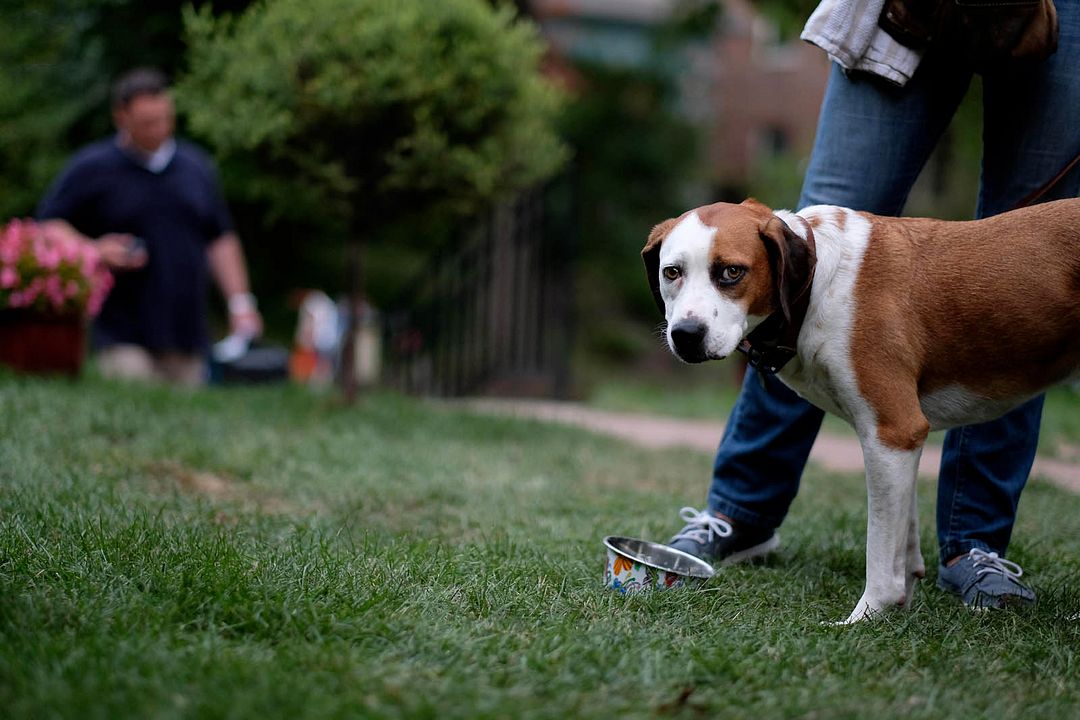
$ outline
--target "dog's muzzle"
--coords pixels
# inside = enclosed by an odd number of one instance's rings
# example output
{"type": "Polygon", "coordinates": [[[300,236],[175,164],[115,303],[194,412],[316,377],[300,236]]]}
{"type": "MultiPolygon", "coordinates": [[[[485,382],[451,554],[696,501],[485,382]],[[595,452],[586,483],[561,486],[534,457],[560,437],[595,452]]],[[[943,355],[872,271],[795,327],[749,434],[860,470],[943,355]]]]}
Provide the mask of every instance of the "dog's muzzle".
{"type": "Polygon", "coordinates": [[[679,358],[688,363],[700,363],[708,359],[705,352],[704,343],[707,332],[707,325],[695,320],[684,320],[673,326],[670,331],[671,343],[676,354],[679,358]]]}

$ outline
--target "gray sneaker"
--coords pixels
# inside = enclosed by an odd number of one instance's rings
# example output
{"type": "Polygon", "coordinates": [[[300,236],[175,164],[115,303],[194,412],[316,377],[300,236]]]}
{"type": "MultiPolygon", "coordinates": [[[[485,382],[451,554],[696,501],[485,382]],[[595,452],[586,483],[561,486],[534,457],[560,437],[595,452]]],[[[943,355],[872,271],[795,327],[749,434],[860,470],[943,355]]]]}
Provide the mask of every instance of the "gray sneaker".
{"type": "Polygon", "coordinates": [[[937,587],[960,596],[965,605],[973,609],[1002,608],[1012,606],[1025,606],[1033,604],[1036,599],[1035,593],[1019,581],[1024,572],[1019,565],[998,556],[996,552],[988,552],[976,547],[949,568],[940,564],[937,587]]]}
{"type": "Polygon", "coordinates": [[[780,545],[779,536],[774,530],[756,528],[746,525],[736,525],[716,516],[706,509],[700,511],[691,507],[685,507],[680,510],[680,516],[687,525],[666,544],[714,564],[731,564],[767,555],[780,545]]]}

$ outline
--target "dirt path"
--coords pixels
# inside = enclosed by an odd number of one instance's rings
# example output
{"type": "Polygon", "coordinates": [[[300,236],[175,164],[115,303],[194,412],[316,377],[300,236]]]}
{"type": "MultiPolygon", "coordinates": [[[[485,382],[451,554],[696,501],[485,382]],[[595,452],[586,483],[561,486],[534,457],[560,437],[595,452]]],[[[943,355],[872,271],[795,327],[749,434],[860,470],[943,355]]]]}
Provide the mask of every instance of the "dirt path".
{"type": "MultiPolygon", "coordinates": [[[[464,402],[466,406],[478,412],[556,422],[583,427],[593,432],[614,436],[645,447],[656,448],[686,447],[714,454],[725,427],[722,423],[599,410],[575,403],[523,400],[475,399],[464,402]]],[[[863,464],[861,450],[855,438],[821,432],[809,459],[826,469],[839,472],[863,472],[863,464]]],[[[1033,468],[1032,477],[1044,479],[1070,491],[1080,493],[1080,463],[1071,463],[1039,456],[1033,468]]],[[[941,457],[940,447],[926,446],[920,465],[920,475],[936,477],[941,457]]]]}

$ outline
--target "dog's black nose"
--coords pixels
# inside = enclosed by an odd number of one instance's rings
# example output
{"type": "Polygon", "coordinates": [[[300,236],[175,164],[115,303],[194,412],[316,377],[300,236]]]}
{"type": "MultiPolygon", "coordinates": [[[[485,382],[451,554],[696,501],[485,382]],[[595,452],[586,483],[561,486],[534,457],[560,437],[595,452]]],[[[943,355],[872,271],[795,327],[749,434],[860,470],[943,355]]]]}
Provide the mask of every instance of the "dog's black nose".
{"type": "Polygon", "coordinates": [[[701,362],[706,360],[703,345],[703,341],[707,332],[707,328],[705,324],[695,320],[686,320],[680,322],[672,327],[670,336],[677,355],[686,362],[701,362]]]}

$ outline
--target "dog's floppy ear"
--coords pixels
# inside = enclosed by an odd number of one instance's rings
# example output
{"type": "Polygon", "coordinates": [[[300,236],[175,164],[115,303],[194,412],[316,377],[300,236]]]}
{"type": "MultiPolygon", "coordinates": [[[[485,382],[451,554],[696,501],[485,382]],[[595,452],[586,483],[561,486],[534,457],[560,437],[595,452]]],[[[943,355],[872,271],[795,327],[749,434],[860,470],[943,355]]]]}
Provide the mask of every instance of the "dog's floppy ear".
{"type": "Polygon", "coordinates": [[[650,287],[655,301],[661,313],[665,313],[665,308],[659,285],[659,256],[662,243],[678,221],[678,218],[671,218],[660,223],[653,228],[641,253],[650,287]]]}
{"type": "Polygon", "coordinates": [[[815,259],[807,241],[800,237],[781,219],[770,212],[769,217],[758,230],[767,252],[774,281],[774,307],[781,310],[786,320],[790,322],[792,317],[792,309],[797,299],[810,283],[815,259]]]}

